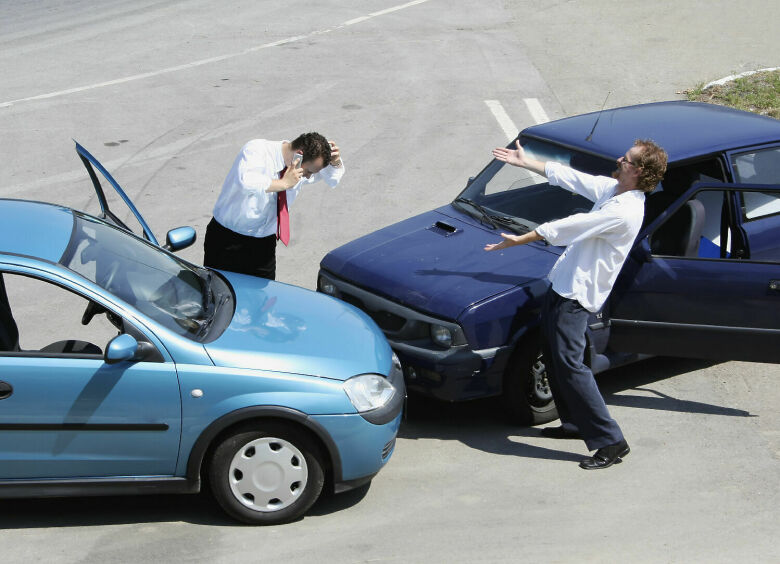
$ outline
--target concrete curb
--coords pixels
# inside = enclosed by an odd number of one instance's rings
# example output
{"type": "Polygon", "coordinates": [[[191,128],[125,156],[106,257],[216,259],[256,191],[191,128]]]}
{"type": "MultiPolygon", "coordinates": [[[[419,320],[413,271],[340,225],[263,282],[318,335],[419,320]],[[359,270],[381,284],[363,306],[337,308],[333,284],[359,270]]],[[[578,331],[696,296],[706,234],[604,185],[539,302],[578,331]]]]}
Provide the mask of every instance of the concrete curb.
{"type": "Polygon", "coordinates": [[[780,69],[780,67],[773,67],[771,68],[767,68],[744,72],[736,75],[731,75],[709,83],[705,85],[702,89],[705,90],[713,86],[722,85],[726,83],[743,77],[752,75],[761,72],[769,72],[774,71],[780,69]]]}

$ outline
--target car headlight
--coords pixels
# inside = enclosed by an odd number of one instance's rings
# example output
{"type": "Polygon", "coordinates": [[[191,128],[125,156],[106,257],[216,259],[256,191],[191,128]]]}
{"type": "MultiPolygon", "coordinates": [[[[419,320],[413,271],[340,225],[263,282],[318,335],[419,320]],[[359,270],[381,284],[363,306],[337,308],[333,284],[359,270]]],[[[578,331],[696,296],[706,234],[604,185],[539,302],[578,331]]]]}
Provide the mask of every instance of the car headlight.
{"type": "Polygon", "coordinates": [[[430,332],[432,340],[436,343],[442,346],[446,347],[450,347],[452,344],[452,335],[451,331],[447,328],[440,325],[432,324],[430,327],[430,332]]]}
{"type": "Polygon", "coordinates": [[[321,276],[318,281],[319,290],[323,293],[333,296],[338,296],[338,291],[336,287],[332,282],[325,278],[321,276]]]}
{"type": "Polygon", "coordinates": [[[396,391],[394,387],[385,377],[375,374],[365,374],[350,378],[344,382],[343,387],[351,402],[359,413],[380,408],[387,404],[392,398],[396,391]]]}

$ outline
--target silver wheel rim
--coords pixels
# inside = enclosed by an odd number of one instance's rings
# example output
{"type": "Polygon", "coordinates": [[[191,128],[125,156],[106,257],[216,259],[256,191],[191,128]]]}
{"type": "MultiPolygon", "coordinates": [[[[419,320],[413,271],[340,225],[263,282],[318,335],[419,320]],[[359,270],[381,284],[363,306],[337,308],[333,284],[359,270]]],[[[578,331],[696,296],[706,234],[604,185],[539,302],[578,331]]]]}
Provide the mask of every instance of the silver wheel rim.
{"type": "Polygon", "coordinates": [[[308,470],[305,459],[301,451],[288,441],[272,437],[262,437],[247,443],[238,450],[230,464],[228,478],[231,490],[238,501],[250,509],[260,512],[274,512],[288,507],[298,499],[304,490],[308,479],[308,470]]]}

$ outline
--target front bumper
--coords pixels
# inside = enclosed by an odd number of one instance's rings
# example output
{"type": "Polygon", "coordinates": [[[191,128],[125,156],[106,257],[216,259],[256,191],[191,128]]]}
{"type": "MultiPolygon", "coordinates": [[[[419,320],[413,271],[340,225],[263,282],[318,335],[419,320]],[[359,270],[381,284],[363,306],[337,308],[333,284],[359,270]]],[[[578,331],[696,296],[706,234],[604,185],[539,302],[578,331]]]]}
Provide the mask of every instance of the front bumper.
{"type": "Polygon", "coordinates": [[[384,425],[375,425],[369,422],[359,414],[331,415],[318,415],[310,417],[328,432],[338,450],[341,469],[340,476],[334,476],[334,488],[336,492],[344,491],[361,485],[371,480],[391,458],[402,415],[398,413],[396,417],[384,425]]]}
{"type": "Polygon", "coordinates": [[[459,401],[501,395],[504,370],[512,350],[510,346],[483,350],[471,350],[461,327],[457,323],[441,320],[411,309],[345,281],[322,269],[319,276],[337,288],[336,297],[359,308],[369,315],[384,332],[392,348],[397,354],[403,365],[407,389],[448,401],[459,401]],[[453,346],[445,350],[433,343],[428,335],[431,323],[449,328],[453,336],[453,346]]]}
{"type": "Polygon", "coordinates": [[[501,395],[502,391],[502,379],[511,351],[511,347],[502,347],[480,351],[475,351],[466,347],[444,351],[433,351],[401,342],[389,340],[391,346],[402,362],[407,389],[447,401],[461,401],[501,395]]]}

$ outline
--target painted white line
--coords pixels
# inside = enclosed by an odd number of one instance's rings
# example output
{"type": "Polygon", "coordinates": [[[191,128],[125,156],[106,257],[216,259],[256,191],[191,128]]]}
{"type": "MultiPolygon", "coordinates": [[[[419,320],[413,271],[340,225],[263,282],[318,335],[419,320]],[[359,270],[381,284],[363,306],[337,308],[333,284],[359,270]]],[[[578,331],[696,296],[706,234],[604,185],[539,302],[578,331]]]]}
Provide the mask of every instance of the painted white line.
{"type": "Polygon", "coordinates": [[[731,75],[715,81],[713,81],[705,85],[702,89],[705,90],[713,86],[718,85],[722,85],[728,82],[741,78],[755,74],[761,72],[771,72],[780,69],[780,67],[774,67],[770,68],[766,68],[753,71],[749,71],[745,72],[735,75],[731,75]]]}
{"type": "Polygon", "coordinates": [[[540,124],[550,122],[549,118],[537,98],[525,98],[524,101],[530,113],[536,124],[540,124]]]}
{"type": "Polygon", "coordinates": [[[517,137],[519,130],[498,100],[484,100],[485,103],[495,118],[507,137],[508,140],[510,141],[517,137]]]}
{"type": "Polygon", "coordinates": [[[7,107],[26,102],[48,99],[99,88],[121,84],[190,69],[250,54],[265,49],[304,40],[313,36],[328,33],[363,21],[427,2],[428,0],[414,0],[414,1],[399,5],[351,20],[331,28],[316,30],[304,35],[295,36],[264,44],[251,47],[241,51],[199,60],[184,64],[165,68],[112,80],[97,83],[8,101],[0,102],[0,108],[7,107]]]}

